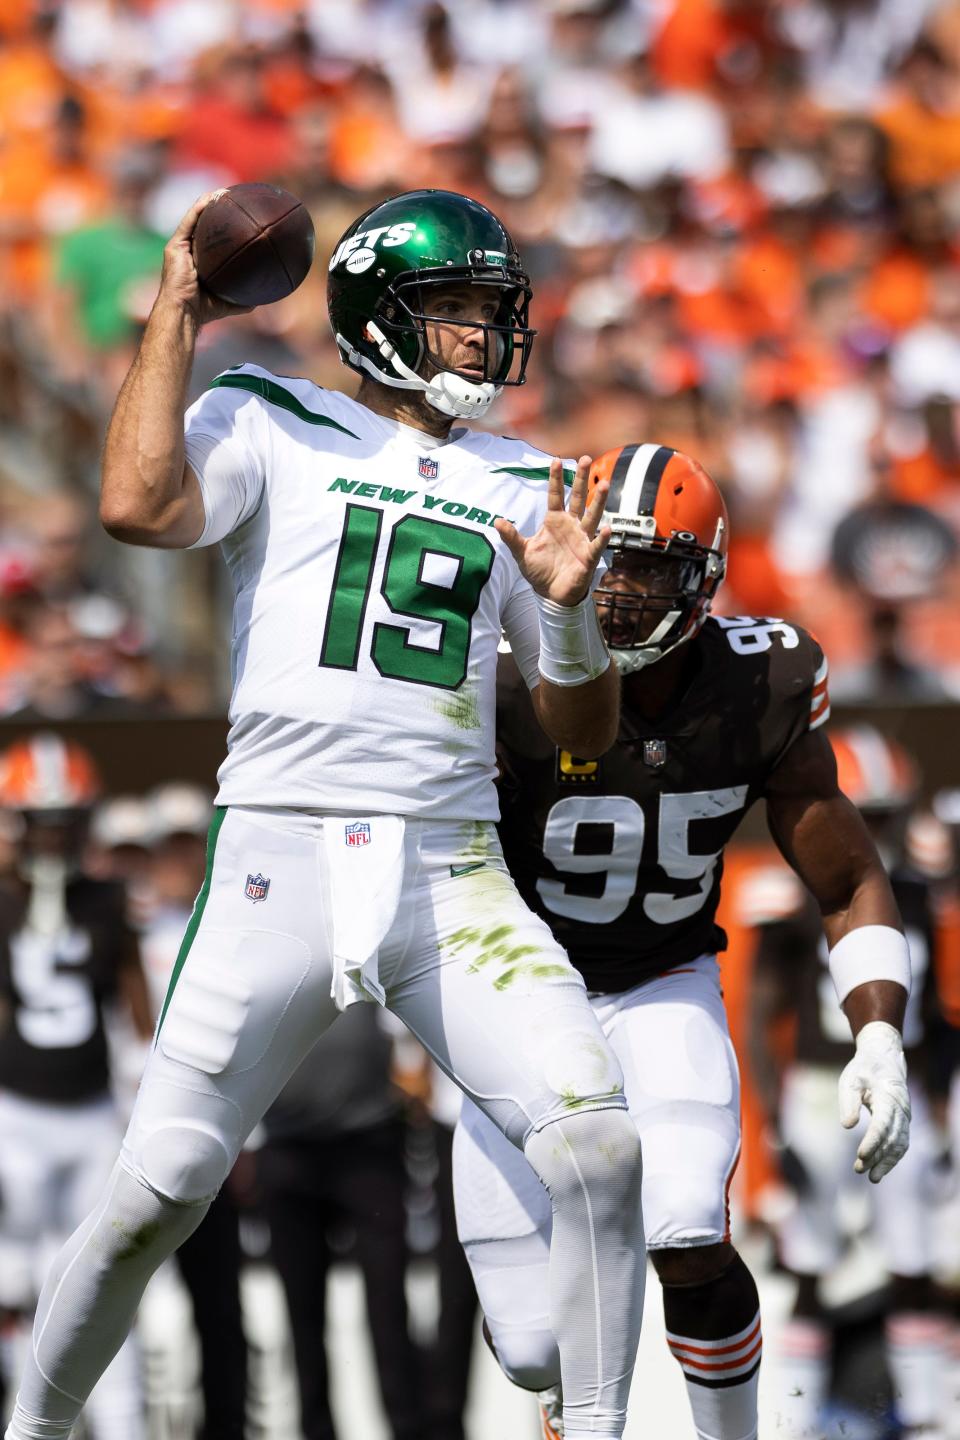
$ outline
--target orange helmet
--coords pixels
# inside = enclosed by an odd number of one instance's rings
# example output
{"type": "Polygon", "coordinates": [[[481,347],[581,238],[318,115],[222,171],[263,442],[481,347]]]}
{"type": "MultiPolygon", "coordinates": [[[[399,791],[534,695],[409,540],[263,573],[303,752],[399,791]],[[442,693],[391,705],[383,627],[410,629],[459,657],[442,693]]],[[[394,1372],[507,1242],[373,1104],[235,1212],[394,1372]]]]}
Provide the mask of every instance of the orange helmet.
{"type": "Polygon", "coordinates": [[[919,786],[919,777],[914,761],[904,748],[870,725],[859,725],[834,732],[830,737],[837,761],[839,787],[864,814],[904,810],[912,804],[919,786]]]}
{"type": "Polygon", "coordinates": [[[595,594],[608,644],[620,670],[630,672],[651,663],[698,633],[725,573],[729,526],[725,503],[717,485],[695,460],[671,448],[649,444],[628,444],[601,455],[591,467],[588,498],[600,481],[610,483],[602,520],[613,528],[608,547],[614,556],[612,569],[595,594]],[[642,589],[630,588],[629,572],[645,576],[642,589]]]}
{"type": "Polygon", "coordinates": [[[92,757],[80,746],[53,733],[40,733],[13,745],[0,755],[0,805],[10,809],[24,811],[62,811],[88,808],[94,801],[100,791],[100,780],[92,757]]]}

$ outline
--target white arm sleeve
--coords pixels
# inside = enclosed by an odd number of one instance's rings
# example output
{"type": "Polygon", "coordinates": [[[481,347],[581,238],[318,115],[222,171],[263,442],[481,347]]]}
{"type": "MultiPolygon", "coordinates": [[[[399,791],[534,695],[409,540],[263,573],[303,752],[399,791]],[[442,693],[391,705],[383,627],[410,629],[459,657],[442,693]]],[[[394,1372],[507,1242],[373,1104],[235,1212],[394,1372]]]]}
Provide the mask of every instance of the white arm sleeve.
{"type": "Polygon", "coordinates": [[[260,433],[262,418],[260,402],[247,392],[215,388],[204,393],[185,415],[185,457],[199,481],[206,519],[202,533],[190,549],[216,544],[234,531],[255,512],[263,496],[265,469],[260,433]]]}
{"type": "MultiPolygon", "coordinates": [[[[540,626],[536,595],[518,570],[514,585],[503,611],[501,619],[502,627],[516,663],[529,689],[533,689],[540,683],[541,677],[539,666],[540,642],[540,626]]],[[[608,567],[602,556],[591,582],[591,595],[608,567]]]]}
{"type": "Polygon", "coordinates": [[[517,665],[528,688],[532,690],[540,683],[539,660],[540,639],[539,620],[535,594],[527,582],[518,573],[517,580],[512,589],[501,618],[502,627],[517,665]]]}

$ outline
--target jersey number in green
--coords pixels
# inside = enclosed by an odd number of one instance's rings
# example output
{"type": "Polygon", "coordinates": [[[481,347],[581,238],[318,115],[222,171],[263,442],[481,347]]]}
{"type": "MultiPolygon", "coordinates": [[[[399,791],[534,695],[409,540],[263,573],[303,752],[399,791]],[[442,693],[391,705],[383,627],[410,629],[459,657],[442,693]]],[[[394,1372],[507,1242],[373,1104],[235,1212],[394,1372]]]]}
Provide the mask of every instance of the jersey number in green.
{"type": "MultiPolygon", "coordinates": [[[[393,526],[380,589],[392,614],[414,621],[429,621],[440,628],[434,645],[412,640],[413,624],[377,622],[373,628],[370,656],[382,676],[455,690],[466,677],[472,622],[496,554],[490,541],[479,532],[410,514],[393,526]]],[[[321,666],[350,670],[357,669],[365,616],[381,534],[382,512],[371,507],[347,505],[320,659],[321,666]]]]}

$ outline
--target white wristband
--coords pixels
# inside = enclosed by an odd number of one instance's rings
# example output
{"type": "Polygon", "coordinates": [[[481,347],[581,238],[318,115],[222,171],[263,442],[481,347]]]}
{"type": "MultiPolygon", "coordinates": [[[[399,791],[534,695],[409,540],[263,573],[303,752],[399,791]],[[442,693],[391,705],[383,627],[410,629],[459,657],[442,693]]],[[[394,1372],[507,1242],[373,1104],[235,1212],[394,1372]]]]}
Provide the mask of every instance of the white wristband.
{"type": "Polygon", "coordinates": [[[604,673],[610,665],[610,658],[600,628],[592,595],[575,606],[565,606],[536,595],[540,635],[539,671],[542,678],[558,686],[572,686],[584,684],[604,673]]]}
{"type": "Polygon", "coordinates": [[[911,968],[908,944],[904,936],[892,927],[880,925],[867,925],[850,931],[829,951],[829,968],[836,990],[839,1003],[843,1003],[851,991],[859,985],[876,981],[890,981],[902,985],[909,993],[911,985],[911,968]]]}

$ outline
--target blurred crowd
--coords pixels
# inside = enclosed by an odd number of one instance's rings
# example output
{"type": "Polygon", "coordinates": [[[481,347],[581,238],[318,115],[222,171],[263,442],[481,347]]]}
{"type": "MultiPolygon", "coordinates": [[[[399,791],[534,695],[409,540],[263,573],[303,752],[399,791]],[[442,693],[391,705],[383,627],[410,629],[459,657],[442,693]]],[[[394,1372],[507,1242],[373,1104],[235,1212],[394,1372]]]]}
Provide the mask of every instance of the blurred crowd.
{"type": "Polygon", "coordinates": [[[673,444],[698,456],[724,487],[733,521],[728,610],[793,615],[816,631],[833,663],[835,698],[925,700],[960,694],[960,588],[956,556],[960,511],[960,4],[955,0],[475,0],[470,6],[399,0],[8,0],[0,2],[0,713],[34,707],[49,715],[146,706],[194,712],[222,704],[225,676],[218,666],[216,560],[126,553],[94,532],[93,503],[103,426],[156,290],[164,240],[198,192],[237,181],[274,179],[304,198],[316,220],[318,264],[289,300],[205,331],[193,386],[199,393],[219,369],[245,359],[352,390],[325,322],[325,258],[352,217],[385,195],[424,184],[461,190],[486,202],[505,219],[533,276],[538,337],[528,386],[504,394],[490,423],[562,454],[596,453],[634,437],[673,444]],[[75,549],[68,583],[50,577],[70,542],[75,549]]]}

